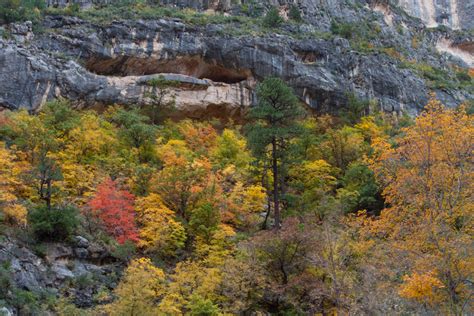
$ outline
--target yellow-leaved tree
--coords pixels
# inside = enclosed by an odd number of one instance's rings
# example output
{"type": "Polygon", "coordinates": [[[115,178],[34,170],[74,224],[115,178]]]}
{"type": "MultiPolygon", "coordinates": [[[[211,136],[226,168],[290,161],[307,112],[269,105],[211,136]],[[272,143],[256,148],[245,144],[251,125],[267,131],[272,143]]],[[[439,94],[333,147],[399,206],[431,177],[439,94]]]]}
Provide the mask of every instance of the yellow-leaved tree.
{"type": "Polygon", "coordinates": [[[188,220],[190,216],[190,212],[195,206],[202,194],[210,184],[211,166],[207,158],[197,158],[191,150],[186,145],[185,141],[172,139],[157,148],[157,152],[158,156],[163,163],[163,167],[153,178],[151,182],[152,186],[161,197],[167,206],[175,211],[181,217],[188,220]]]}
{"type": "Polygon", "coordinates": [[[229,129],[225,129],[222,134],[217,137],[217,144],[216,148],[212,152],[212,157],[215,162],[219,167],[224,168],[230,165],[235,166],[239,172],[244,173],[248,167],[251,160],[250,154],[247,148],[247,145],[245,139],[235,131],[229,129]]]}
{"type": "Polygon", "coordinates": [[[219,307],[214,303],[225,299],[216,292],[222,281],[222,273],[219,268],[208,267],[200,263],[192,261],[184,261],[177,264],[174,272],[171,276],[171,281],[166,289],[166,293],[159,305],[159,310],[162,315],[180,315],[184,314],[197,315],[218,315],[219,307]]]}
{"type": "Polygon", "coordinates": [[[227,222],[237,226],[249,228],[253,226],[257,226],[257,224],[260,220],[260,213],[264,211],[267,196],[265,188],[259,185],[244,186],[242,182],[238,181],[233,187],[229,194],[226,208],[227,212],[231,214],[227,222]]]}
{"type": "Polygon", "coordinates": [[[17,194],[23,186],[20,176],[24,171],[20,164],[16,163],[14,160],[14,156],[5,147],[4,143],[0,142],[0,209],[4,214],[6,220],[11,223],[23,225],[26,225],[27,215],[27,211],[25,207],[19,203],[18,194],[17,194]]]}
{"type": "Polygon", "coordinates": [[[108,122],[102,119],[94,112],[90,111],[83,114],[80,119],[80,124],[69,132],[68,141],[65,151],[65,155],[77,162],[82,163],[90,163],[101,157],[99,156],[106,157],[111,154],[111,149],[117,142],[116,137],[112,125],[108,122]]]}
{"type": "Polygon", "coordinates": [[[132,261],[127,268],[121,280],[114,293],[117,298],[114,302],[108,305],[103,308],[106,313],[110,315],[136,315],[145,316],[158,315],[157,304],[161,295],[163,295],[165,286],[165,275],[163,271],[153,265],[150,259],[146,258],[140,258],[132,261]]]}
{"type": "Polygon", "coordinates": [[[175,213],[166,206],[159,195],[153,193],[148,196],[140,198],[136,200],[135,208],[137,213],[136,219],[139,225],[139,245],[149,251],[155,251],[167,255],[174,255],[177,250],[184,247],[186,239],[185,229],[181,223],[175,219],[175,213]]]}
{"type": "Polygon", "coordinates": [[[297,204],[302,212],[312,212],[321,218],[325,215],[330,205],[334,202],[332,196],[328,193],[333,190],[336,184],[336,179],[334,175],[336,171],[331,165],[324,160],[320,159],[321,160],[306,161],[290,169],[289,173],[292,178],[290,183],[297,194],[296,197],[297,204]]]}

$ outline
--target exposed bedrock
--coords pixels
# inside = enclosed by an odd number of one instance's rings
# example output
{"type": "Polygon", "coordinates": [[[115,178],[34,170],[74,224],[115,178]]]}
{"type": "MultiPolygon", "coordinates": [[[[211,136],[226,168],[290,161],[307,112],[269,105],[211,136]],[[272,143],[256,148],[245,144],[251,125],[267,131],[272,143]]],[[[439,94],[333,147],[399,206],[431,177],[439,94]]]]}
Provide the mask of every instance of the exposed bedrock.
{"type": "MultiPolygon", "coordinates": [[[[29,247],[19,240],[13,238],[5,237],[0,244],[0,265],[9,266],[12,280],[18,289],[39,293],[44,292],[55,294],[60,292],[64,295],[73,299],[74,303],[81,307],[91,307],[94,303],[94,294],[103,286],[111,288],[116,286],[117,276],[123,269],[123,264],[112,256],[103,246],[93,241],[88,240],[81,236],[74,236],[72,242],[67,244],[53,243],[43,243],[44,248],[41,255],[32,251],[29,247]],[[79,287],[70,286],[80,278],[95,279],[101,282],[90,282],[79,287]]],[[[1,315],[8,315],[4,308],[0,310],[1,315]]]]}
{"type": "Polygon", "coordinates": [[[472,29],[474,26],[474,6],[472,0],[388,0],[391,2],[398,5],[411,15],[419,18],[429,27],[435,27],[440,25],[444,25],[454,29],[472,29]]]}
{"type": "MultiPolygon", "coordinates": [[[[2,50],[0,57],[1,66],[0,73],[2,77],[0,85],[0,105],[9,109],[24,108],[31,110],[36,110],[49,99],[60,97],[67,97],[80,107],[114,103],[125,104],[144,104],[150,102],[148,97],[152,89],[147,83],[158,75],[128,76],[105,76],[92,73],[72,60],[63,64],[42,53],[32,55],[25,49],[0,43],[2,50]]],[[[249,88],[251,83],[244,81],[229,84],[205,79],[199,79],[190,76],[175,74],[159,73],[162,77],[175,83],[168,97],[175,99],[177,108],[179,114],[195,118],[200,118],[213,111],[212,116],[217,116],[231,118],[240,116],[242,109],[250,105],[252,101],[252,94],[249,88]]]]}
{"type": "MultiPolygon", "coordinates": [[[[71,99],[76,105],[81,107],[115,103],[132,105],[150,103],[149,95],[153,91],[147,82],[158,76],[174,82],[167,97],[174,99],[178,110],[176,115],[198,118],[209,115],[227,118],[240,117],[243,108],[247,107],[253,102],[251,88],[255,85],[248,72],[237,72],[214,65],[207,64],[197,58],[177,58],[169,62],[162,62],[150,56],[123,56],[115,58],[106,58],[95,50],[84,50],[89,53],[89,58],[73,60],[65,55],[76,52],[75,44],[65,45],[50,38],[48,41],[36,40],[34,44],[62,46],[61,50],[52,51],[35,45],[26,45],[16,42],[8,42],[0,40],[0,107],[13,109],[22,108],[35,111],[50,98],[65,97],[71,99]]],[[[88,45],[91,43],[86,39],[80,45],[88,45]]]]}
{"type": "MultiPolygon", "coordinates": [[[[222,34],[220,25],[210,25],[204,28],[186,25],[176,20],[130,21],[113,22],[107,26],[96,26],[73,17],[47,17],[43,27],[48,31],[33,38],[25,36],[15,40],[0,40],[0,105],[11,109],[22,108],[36,110],[49,99],[62,96],[71,99],[79,106],[116,103],[133,105],[148,102],[147,97],[150,91],[147,81],[156,76],[161,75],[181,83],[172,87],[172,95],[181,114],[197,118],[212,115],[238,118],[244,108],[255,102],[253,91],[256,82],[267,76],[279,76],[292,86],[301,100],[317,111],[336,112],[347,104],[348,93],[354,93],[360,98],[377,100],[380,107],[388,111],[398,111],[404,109],[414,114],[426,103],[429,91],[425,82],[411,70],[399,68],[394,60],[384,54],[361,54],[351,49],[349,41],[337,37],[331,40],[315,39],[300,40],[281,35],[235,37],[222,34]]],[[[457,91],[441,91],[435,91],[447,105],[457,105],[469,96],[457,91]]]]}
{"type": "MultiPolygon", "coordinates": [[[[429,27],[436,27],[442,25],[455,29],[464,29],[468,30],[474,28],[474,6],[472,0],[348,0],[344,1],[336,0],[326,0],[322,1],[308,0],[259,0],[258,2],[246,0],[161,0],[159,4],[184,8],[190,8],[201,11],[216,11],[232,13],[241,10],[241,5],[246,4],[251,6],[256,4],[261,7],[279,6],[283,8],[287,8],[291,5],[298,5],[303,14],[308,19],[313,23],[320,24],[330,24],[327,14],[334,17],[347,17],[353,15],[350,8],[351,6],[362,5],[392,5],[400,8],[410,15],[420,19],[423,23],[429,27]]],[[[95,5],[104,5],[119,1],[117,0],[46,0],[46,4],[51,7],[66,7],[73,3],[77,3],[81,8],[86,9],[93,7],[95,5]]]]}

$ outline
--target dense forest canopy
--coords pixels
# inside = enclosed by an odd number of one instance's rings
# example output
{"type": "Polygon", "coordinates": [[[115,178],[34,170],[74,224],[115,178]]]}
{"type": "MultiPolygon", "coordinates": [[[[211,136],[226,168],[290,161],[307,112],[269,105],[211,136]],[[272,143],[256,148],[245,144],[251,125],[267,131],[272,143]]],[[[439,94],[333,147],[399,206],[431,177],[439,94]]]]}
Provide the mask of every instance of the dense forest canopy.
{"type": "Polygon", "coordinates": [[[474,1],[343,0],[0,0],[0,316],[87,316],[348,315],[474,315],[474,155],[474,1]]]}
{"type": "Polygon", "coordinates": [[[1,272],[1,297],[22,314],[35,314],[48,309],[62,315],[206,315],[278,313],[282,315],[317,314],[404,314],[419,313],[459,315],[472,313],[473,238],[473,118],[464,107],[449,110],[433,98],[416,119],[378,112],[365,117],[350,112],[339,117],[308,114],[288,87],[279,79],[269,78],[258,86],[259,103],[248,111],[247,124],[243,126],[216,121],[170,120],[150,116],[150,109],[113,106],[102,112],[73,109],[66,100],[49,101],[38,114],[4,111],[0,113],[0,205],[3,236],[13,236],[31,247],[54,242],[70,243],[77,234],[96,241],[106,247],[125,268],[114,287],[104,287],[96,295],[96,306],[84,310],[74,306],[74,297],[65,291],[50,301],[15,287],[8,279],[8,265],[1,272]]]}

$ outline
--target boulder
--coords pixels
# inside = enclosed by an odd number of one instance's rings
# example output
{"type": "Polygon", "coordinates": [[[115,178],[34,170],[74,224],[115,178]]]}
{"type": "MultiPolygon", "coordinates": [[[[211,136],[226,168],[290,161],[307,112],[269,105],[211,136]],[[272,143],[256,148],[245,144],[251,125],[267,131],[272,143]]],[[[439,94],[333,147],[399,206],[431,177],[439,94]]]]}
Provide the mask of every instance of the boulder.
{"type": "Polygon", "coordinates": [[[55,279],[62,281],[63,281],[68,278],[70,278],[71,279],[75,277],[74,273],[68,268],[65,262],[56,262],[52,264],[51,270],[54,275],[55,279]]]}
{"type": "Polygon", "coordinates": [[[74,239],[75,244],[77,247],[86,248],[89,246],[89,241],[85,238],[81,236],[75,236],[74,239]]]}
{"type": "Polygon", "coordinates": [[[33,25],[31,21],[27,21],[23,23],[13,23],[8,26],[8,31],[9,29],[10,34],[14,39],[16,42],[23,43],[30,41],[34,38],[33,27],[33,25]]]}
{"type": "Polygon", "coordinates": [[[75,256],[79,259],[84,259],[88,258],[89,253],[87,249],[85,248],[75,248],[74,251],[75,256]]]}

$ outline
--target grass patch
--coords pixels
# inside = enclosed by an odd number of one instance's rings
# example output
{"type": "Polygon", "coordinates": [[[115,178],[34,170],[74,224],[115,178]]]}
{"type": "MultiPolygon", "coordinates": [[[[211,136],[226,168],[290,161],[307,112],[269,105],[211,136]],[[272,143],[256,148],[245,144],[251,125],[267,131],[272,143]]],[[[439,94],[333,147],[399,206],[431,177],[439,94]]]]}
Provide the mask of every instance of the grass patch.
{"type": "Polygon", "coordinates": [[[42,18],[42,14],[45,8],[45,1],[39,0],[0,0],[0,24],[6,24],[14,22],[18,22],[31,21],[35,23],[39,22],[42,18]]]}
{"type": "Polygon", "coordinates": [[[226,24],[231,23],[247,23],[257,19],[243,16],[225,16],[222,14],[209,14],[201,13],[191,9],[181,9],[161,6],[138,1],[132,1],[130,2],[122,2],[111,5],[83,10],[73,10],[69,8],[60,9],[52,8],[48,8],[46,13],[52,15],[65,15],[76,16],[84,20],[101,25],[105,25],[110,23],[115,20],[120,20],[125,19],[129,20],[146,19],[175,18],[192,25],[226,24]]]}
{"type": "Polygon", "coordinates": [[[375,45],[371,42],[378,38],[382,30],[379,24],[372,22],[363,21],[355,23],[340,22],[336,21],[332,21],[331,26],[331,32],[334,34],[347,39],[350,43],[352,49],[362,53],[367,54],[377,52],[381,49],[375,45]]]}
{"type": "Polygon", "coordinates": [[[463,70],[456,71],[453,75],[450,71],[438,68],[425,63],[421,63],[414,61],[408,61],[402,58],[401,63],[401,67],[411,69],[416,72],[426,80],[430,88],[441,89],[462,89],[467,91],[474,94],[474,83],[472,78],[463,70]]]}
{"type": "Polygon", "coordinates": [[[300,32],[297,26],[301,26],[301,21],[291,20],[285,21],[277,15],[278,13],[274,10],[267,15],[263,15],[263,10],[257,10],[259,14],[249,9],[257,6],[250,2],[242,6],[241,15],[226,15],[219,13],[203,13],[189,8],[183,9],[171,7],[167,7],[152,3],[140,0],[127,0],[110,5],[100,6],[85,10],[79,10],[69,7],[60,9],[54,8],[48,8],[45,14],[54,15],[60,15],[75,16],[97,25],[109,25],[112,21],[123,20],[140,20],[177,19],[188,25],[201,26],[220,25],[214,30],[219,34],[223,36],[263,36],[272,33],[276,33],[293,37],[315,38],[328,38],[328,34],[308,34],[304,32],[300,32]]]}

